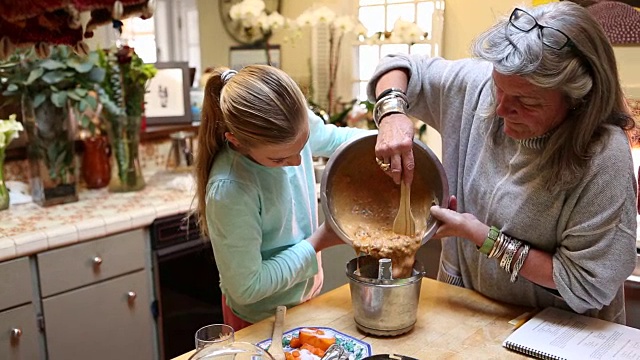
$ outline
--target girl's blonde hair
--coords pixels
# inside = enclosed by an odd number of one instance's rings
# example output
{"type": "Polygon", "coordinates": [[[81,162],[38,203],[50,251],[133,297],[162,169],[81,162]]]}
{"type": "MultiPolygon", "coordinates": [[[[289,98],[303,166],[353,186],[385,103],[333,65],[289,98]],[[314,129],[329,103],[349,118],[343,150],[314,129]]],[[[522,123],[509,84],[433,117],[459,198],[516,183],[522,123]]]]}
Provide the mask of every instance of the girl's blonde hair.
{"type": "Polygon", "coordinates": [[[296,83],[284,72],[274,67],[263,65],[251,65],[241,69],[233,76],[226,76],[226,83],[221,76],[228,68],[215,68],[206,84],[201,120],[198,133],[198,144],[195,159],[195,176],[198,223],[203,234],[207,236],[206,207],[207,188],[210,172],[217,154],[225,144],[225,133],[230,132],[247,149],[258,145],[285,144],[294,141],[307,122],[307,108],[304,96],[296,83]]]}

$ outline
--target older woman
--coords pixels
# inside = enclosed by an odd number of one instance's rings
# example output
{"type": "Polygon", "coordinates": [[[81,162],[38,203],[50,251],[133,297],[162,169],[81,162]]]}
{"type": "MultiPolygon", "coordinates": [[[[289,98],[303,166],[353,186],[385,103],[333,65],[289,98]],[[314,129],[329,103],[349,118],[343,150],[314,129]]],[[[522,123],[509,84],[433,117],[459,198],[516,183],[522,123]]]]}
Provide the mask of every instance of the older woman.
{"type": "Polygon", "coordinates": [[[444,239],[438,280],[473,289],[491,298],[515,304],[537,307],[555,306],[620,323],[625,323],[623,284],[634,268],[636,259],[636,189],[629,143],[624,130],[634,126],[621,91],[612,48],[601,28],[585,9],[571,2],[566,1],[525,9],[514,9],[509,18],[499,22],[478,38],[473,49],[477,58],[454,61],[416,56],[393,55],[381,61],[368,87],[369,97],[376,100],[375,119],[380,128],[375,156],[390,166],[388,175],[411,183],[414,164],[410,146],[414,127],[406,113],[422,120],[439,131],[443,140],[443,162],[453,194],[451,209],[432,207],[432,215],[443,222],[435,237],[444,239]]]}

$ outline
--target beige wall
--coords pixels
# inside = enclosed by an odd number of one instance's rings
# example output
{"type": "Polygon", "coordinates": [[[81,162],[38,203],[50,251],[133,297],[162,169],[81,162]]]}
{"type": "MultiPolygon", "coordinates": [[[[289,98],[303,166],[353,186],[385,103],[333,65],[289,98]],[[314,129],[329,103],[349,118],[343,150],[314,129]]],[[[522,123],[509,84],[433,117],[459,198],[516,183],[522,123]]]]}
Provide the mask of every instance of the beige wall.
{"type": "Polygon", "coordinates": [[[515,5],[521,3],[513,0],[487,0],[479,1],[457,0],[446,0],[445,11],[443,57],[450,59],[457,59],[468,57],[470,53],[469,49],[473,40],[479,33],[493,25],[497,19],[509,14],[509,13],[515,5]]]}

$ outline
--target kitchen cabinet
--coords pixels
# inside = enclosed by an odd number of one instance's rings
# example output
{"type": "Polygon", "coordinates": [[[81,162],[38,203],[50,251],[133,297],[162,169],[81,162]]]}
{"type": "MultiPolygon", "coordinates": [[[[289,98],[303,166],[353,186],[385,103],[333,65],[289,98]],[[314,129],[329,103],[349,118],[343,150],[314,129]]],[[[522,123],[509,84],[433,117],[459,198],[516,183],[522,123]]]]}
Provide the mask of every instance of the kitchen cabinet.
{"type": "Polygon", "coordinates": [[[151,311],[151,278],[147,259],[148,229],[139,229],[98,239],[36,254],[42,301],[42,312],[48,360],[60,360],[89,358],[93,360],[112,359],[152,359],[156,357],[154,322],[151,311]]]}
{"type": "Polygon", "coordinates": [[[24,257],[0,263],[0,359],[17,360],[37,359],[40,353],[39,338],[36,313],[33,303],[32,282],[32,274],[28,257],[24,257]]]}
{"type": "Polygon", "coordinates": [[[15,360],[27,360],[38,359],[40,353],[39,349],[36,313],[33,304],[29,304],[6,310],[0,312],[0,322],[1,326],[0,341],[0,359],[15,360]]]}

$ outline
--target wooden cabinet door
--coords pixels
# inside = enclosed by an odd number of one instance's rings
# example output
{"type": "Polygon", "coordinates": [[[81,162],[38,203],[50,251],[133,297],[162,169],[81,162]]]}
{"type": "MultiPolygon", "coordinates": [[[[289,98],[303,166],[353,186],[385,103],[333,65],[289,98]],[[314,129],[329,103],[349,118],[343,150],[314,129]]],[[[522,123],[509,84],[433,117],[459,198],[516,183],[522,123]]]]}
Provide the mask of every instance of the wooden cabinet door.
{"type": "Polygon", "coordinates": [[[133,359],[145,360],[154,358],[154,335],[146,271],[140,271],[43,299],[43,311],[45,322],[45,332],[49,360],[89,359],[96,360],[133,359]]]}
{"type": "Polygon", "coordinates": [[[30,265],[27,257],[20,258],[0,263],[0,310],[1,310],[32,302],[32,281],[30,265]]]}
{"type": "Polygon", "coordinates": [[[0,312],[0,359],[7,360],[31,360],[39,358],[38,330],[35,310],[33,304],[29,304],[12,309],[0,312]]]}
{"type": "Polygon", "coordinates": [[[40,253],[37,256],[41,291],[42,297],[47,297],[119,276],[124,274],[143,269],[145,264],[144,259],[148,256],[145,251],[145,239],[148,234],[145,229],[137,229],[127,232],[109,236],[96,240],[81,243],[40,253]]]}

